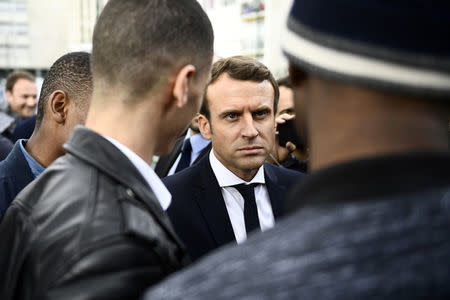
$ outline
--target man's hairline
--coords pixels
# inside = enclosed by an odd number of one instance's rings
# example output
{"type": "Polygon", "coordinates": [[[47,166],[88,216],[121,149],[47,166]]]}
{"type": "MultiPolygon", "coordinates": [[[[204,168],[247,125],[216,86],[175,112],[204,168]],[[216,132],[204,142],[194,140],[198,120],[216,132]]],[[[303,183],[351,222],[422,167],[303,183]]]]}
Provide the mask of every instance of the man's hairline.
{"type": "Polygon", "coordinates": [[[251,82],[260,83],[267,81],[270,85],[272,89],[273,95],[273,97],[271,97],[273,101],[273,105],[272,110],[274,116],[276,116],[277,108],[276,106],[275,108],[275,88],[271,83],[269,79],[265,79],[261,81],[253,80],[250,79],[244,80],[234,78],[227,73],[228,72],[223,72],[223,73],[216,77],[215,80],[207,84],[205,88],[204,97],[203,101],[205,101],[207,110],[209,116],[204,115],[209,122],[210,124],[211,122],[210,118],[211,118],[210,106],[208,103],[208,90],[210,86],[218,82],[220,77],[224,74],[227,74],[229,78],[238,81],[247,82],[247,81],[251,82]]]}
{"type": "Polygon", "coordinates": [[[36,84],[36,95],[37,93],[37,85],[35,80],[30,80],[29,78],[23,77],[19,77],[14,83],[11,89],[12,90],[5,90],[8,92],[13,93],[14,88],[20,80],[25,80],[34,84],[35,86],[36,84]]]}

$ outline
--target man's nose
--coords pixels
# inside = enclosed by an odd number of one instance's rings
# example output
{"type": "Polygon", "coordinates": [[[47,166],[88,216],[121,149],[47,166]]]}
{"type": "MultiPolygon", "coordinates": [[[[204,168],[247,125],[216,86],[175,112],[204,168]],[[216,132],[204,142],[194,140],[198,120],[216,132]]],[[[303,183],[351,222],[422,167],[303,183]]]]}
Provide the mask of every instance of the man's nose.
{"type": "Polygon", "coordinates": [[[254,123],[253,116],[249,115],[247,115],[243,117],[243,123],[242,134],[244,137],[251,138],[257,137],[259,133],[254,123]]]}

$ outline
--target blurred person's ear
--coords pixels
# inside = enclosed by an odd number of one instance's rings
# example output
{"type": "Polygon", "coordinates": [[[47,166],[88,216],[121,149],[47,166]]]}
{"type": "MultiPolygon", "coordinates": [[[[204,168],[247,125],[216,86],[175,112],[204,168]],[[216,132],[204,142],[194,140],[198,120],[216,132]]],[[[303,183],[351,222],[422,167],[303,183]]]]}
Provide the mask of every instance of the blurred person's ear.
{"type": "MultiPolygon", "coordinates": [[[[55,90],[49,97],[48,102],[49,112],[51,117],[55,122],[60,124],[64,124],[67,118],[69,106],[70,104],[70,100],[65,92],[60,90],[55,90]]],[[[45,118],[45,113],[44,116],[45,118]]]]}
{"type": "Polygon", "coordinates": [[[206,139],[209,140],[211,139],[211,126],[209,120],[202,114],[198,114],[198,124],[201,135],[206,139]]]}
{"type": "Polygon", "coordinates": [[[173,90],[173,95],[176,100],[176,107],[180,108],[185,106],[188,100],[189,90],[189,82],[193,77],[196,71],[195,67],[189,64],[184,66],[177,74],[175,78],[173,90]]]}

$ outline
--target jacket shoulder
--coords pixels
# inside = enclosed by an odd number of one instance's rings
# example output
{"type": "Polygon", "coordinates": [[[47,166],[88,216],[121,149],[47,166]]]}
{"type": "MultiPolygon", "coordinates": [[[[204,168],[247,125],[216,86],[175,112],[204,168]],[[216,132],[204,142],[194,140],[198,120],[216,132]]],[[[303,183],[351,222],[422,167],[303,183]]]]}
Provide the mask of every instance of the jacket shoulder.
{"type": "Polygon", "coordinates": [[[275,176],[281,181],[286,181],[290,182],[304,177],[307,174],[298,171],[292,170],[274,165],[269,163],[265,163],[264,166],[266,173],[270,176],[275,176]]]}
{"type": "Polygon", "coordinates": [[[187,188],[188,189],[195,184],[197,184],[206,171],[203,163],[199,162],[199,163],[185,169],[173,175],[163,178],[162,180],[165,185],[171,193],[176,192],[183,188],[185,194],[187,188]]]}

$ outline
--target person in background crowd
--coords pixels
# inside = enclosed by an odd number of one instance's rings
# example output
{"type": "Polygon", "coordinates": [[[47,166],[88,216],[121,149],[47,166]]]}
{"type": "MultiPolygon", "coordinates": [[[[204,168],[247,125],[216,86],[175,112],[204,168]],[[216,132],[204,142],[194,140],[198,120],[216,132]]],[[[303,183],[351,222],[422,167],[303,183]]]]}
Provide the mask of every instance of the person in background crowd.
{"type": "Polygon", "coordinates": [[[12,141],[2,135],[0,135],[0,161],[4,160],[8,155],[11,151],[13,147],[13,145],[12,141]]]}
{"type": "Polygon", "coordinates": [[[196,260],[216,248],[230,242],[241,244],[250,232],[256,229],[264,231],[272,228],[284,212],[284,200],[288,187],[303,174],[264,163],[274,144],[275,130],[275,113],[279,94],[276,82],[266,66],[254,59],[240,56],[217,60],[213,65],[211,79],[206,89],[202,110],[198,117],[199,129],[205,138],[211,140],[212,151],[192,167],[172,176],[166,177],[163,181],[172,194],[173,200],[168,212],[175,229],[185,244],[192,260],[196,260]]]}
{"type": "Polygon", "coordinates": [[[255,235],[239,248],[227,247],[157,286],[146,295],[145,299],[346,299],[382,299],[387,300],[450,299],[450,156],[447,142],[450,90],[450,40],[441,38],[450,35],[450,4],[445,1],[361,1],[295,0],[291,10],[283,46],[290,63],[290,75],[297,97],[305,96],[311,173],[293,190],[291,201],[297,210],[264,235],[255,235]]]}
{"type": "Polygon", "coordinates": [[[37,116],[35,115],[31,117],[20,121],[21,122],[18,122],[13,132],[11,139],[13,143],[20,139],[29,139],[31,136],[34,130],[36,124],[36,120],[37,116]]]}
{"type": "MultiPolygon", "coordinates": [[[[295,145],[291,142],[289,142],[284,145],[279,145],[277,134],[276,137],[274,148],[268,159],[268,161],[287,168],[305,173],[307,169],[308,152],[304,136],[304,128],[296,133],[296,141],[297,145],[295,145]]],[[[277,80],[280,92],[280,98],[278,104],[276,116],[279,129],[287,120],[291,120],[295,118],[294,96],[291,84],[289,78],[285,77],[277,80]]],[[[305,109],[304,97],[301,97],[296,110],[299,111],[299,118],[303,115],[304,107],[305,109]]],[[[304,124],[303,122],[299,121],[299,123],[304,124]]]]}
{"type": "Polygon", "coordinates": [[[167,155],[160,157],[154,169],[156,174],[161,178],[172,175],[198,162],[202,157],[208,153],[211,148],[210,141],[205,139],[201,134],[198,127],[198,116],[195,116],[192,120],[186,133],[177,139],[171,152],[167,155]]]}
{"type": "Polygon", "coordinates": [[[4,136],[10,139],[15,128],[16,123],[23,119],[33,116],[37,103],[37,89],[34,76],[29,72],[21,70],[17,70],[9,74],[6,80],[6,84],[5,88],[7,101],[6,106],[0,109],[0,133],[4,136]]]}
{"type": "Polygon", "coordinates": [[[29,140],[21,140],[17,141],[12,151],[6,159],[0,163],[0,217],[18,193],[48,167],[55,159],[64,154],[63,143],[67,140],[75,125],[84,124],[92,94],[92,75],[90,69],[90,55],[85,52],[72,52],[61,57],[52,65],[43,83],[39,101],[36,126],[33,134],[29,140]]]}
{"type": "Polygon", "coordinates": [[[109,0],[103,10],[94,28],[92,57],[93,95],[86,122],[86,127],[78,125],[64,146],[67,154],[58,159],[16,197],[4,216],[0,225],[0,275],[0,296],[1,300],[49,299],[139,299],[147,285],[151,285],[188,263],[185,251],[164,211],[170,203],[172,197],[150,166],[153,155],[167,154],[178,137],[199,110],[203,91],[208,79],[213,55],[213,30],[207,15],[196,0],[109,0]]]}

